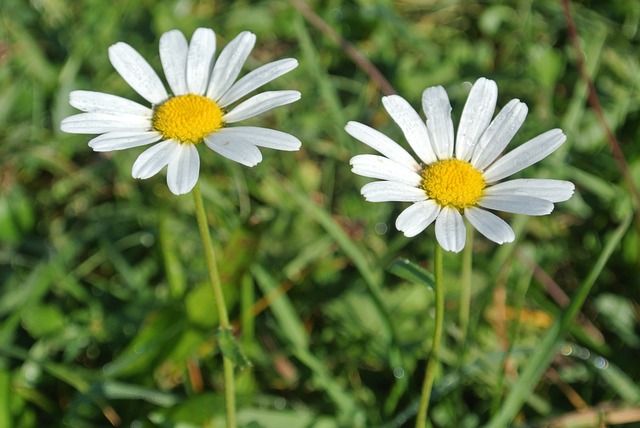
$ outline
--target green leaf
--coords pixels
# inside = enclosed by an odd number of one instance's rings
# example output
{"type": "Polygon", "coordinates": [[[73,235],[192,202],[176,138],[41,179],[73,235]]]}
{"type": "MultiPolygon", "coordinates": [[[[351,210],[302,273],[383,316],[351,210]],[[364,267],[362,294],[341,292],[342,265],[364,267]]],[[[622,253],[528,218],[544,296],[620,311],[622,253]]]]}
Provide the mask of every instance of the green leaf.
{"type": "Polygon", "coordinates": [[[306,349],[309,343],[308,336],[300,319],[291,302],[287,296],[280,291],[274,280],[263,267],[257,265],[253,267],[252,272],[255,277],[256,282],[261,289],[264,296],[269,299],[269,303],[270,308],[277,320],[284,334],[288,339],[294,348],[306,349]]]}
{"type": "Polygon", "coordinates": [[[550,328],[531,357],[527,365],[504,401],[499,412],[486,424],[487,428],[497,428],[507,426],[514,418],[542,376],[556,354],[564,338],[568,333],[583,304],[596,280],[602,272],[614,250],[618,246],[629,226],[633,217],[631,213],[609,238],[605,246],[586,279],[583,280],[578,290],[572,298],[569,306],[564,310],[562,315],[550,328]]]}
{"type": "Polygon", "coordinates": [[[0,241],[15,243],[19,242],[25,232],[29,231],[35,223],[35,215],[32,200],[25,195],[19,186],[13,186],[7,191],[2,191],[5,193],[0,195],[0,241]]]}
{"type": "Polygon", "coordinates": [[[186,328],[186,324],[183,312],[169,308],[150,313],[145,322],[127,348],[120,353],[118,357],[104,366],[103,372],[107,377],[124,376],[147,372],[151,370],[171,353],[178,338],[186,328]]]}
{"type": "Polygon", "coordinates": [[[32,337],[38,338],[52,334],[64,327],[65,323],[65,317],[61,310],[56,306],[35,305],[24,309],[22,315],[23,325],[32,337]]]}
{"type": "Polygon", "coordinates": [[[309,344],[308,336],[301,320],[287,295],[278,293],[277,285],[274,280],[265,269],[256,264],[252,270],[258,284],[264,295],[270,297],[270,308],[278,322],[279,327],[284,333],[284,337],[289,340],[295,356],[313,372],[314,383],[331,397],[336,405],[340,409],[341,417],[352,422],[363,416],[361,410],[352,396],[345,392],[341,384],[334,379],[327,369],[326,363],[311,353],[308,348],[309,344]]]}
{"type": "Polygon", "coordinates": [[[389,266],[389,271],[393,274],[410,282],[425,285],[432,291],[435,283],[433,274],[420,266],[406,259],[397,259],[389,266]]]}
{"type": "Polygon", "coordinates": [[[202,328],[211,329],[215,327],[218,323],[218,314],[214,307],[214,296],[211,284],[206,281],[202,281],[189,291],[184,299],[187,316],[190,322],[202,328]]]}
{"type": "Polygon", "coordinates": [[[221,425],[224,417],[224,395],[216,393],[204,393],[193,396],[188,399],[173,406],[158,411],[153,414],[151,418],[158,426],[179,426],[190,427],[219,426],[215,424],[211,424],[212,420],[220,420],[221,425]]]}
{"type": "Polygon", "coordinates": [[[113,381],[107,381],[99,386],[98,390],[108,399],[132,399],[141,400],[164,407],[170,407],[179,402],[178,397],[172,394],[136,385],[113,381]]]}
{"type": "Polygon", "coordinates": [[[637,348],[640,344],[640,339],[635,332],[636,320],[635,310],[631,302],[627,299],[611,293],[603,293],[596,298],[594,304],[598,311],[602,316],[604,322],[610,326],[617,335],[629,345],[637,348]]]}
{"type": "Polygon", "coordinates": [[[594,365],[605,382],[610,385],[611,389],[626,402],[635,404],[640,403],[640,387],[636,380],[631,379],[625,372],[615,365],[601,357],[596,357],[594,360],[594,365]]]}
{"type": "Polygon", "coordinates": [[[11,385],[10,372],[0,367],[0,428],[10,428],[13,426],[12,422],[11,407],[10,409],[11,385]]]}
{"type": "Polygon", "coordinates": [[[216,334],[220,348],[224,356],[230,360],[231,360],[234,366],[242,370],[253,366],[252,364],[244,354],[231,332],[231,328],[225,329],[220,328],[216,334]]]}

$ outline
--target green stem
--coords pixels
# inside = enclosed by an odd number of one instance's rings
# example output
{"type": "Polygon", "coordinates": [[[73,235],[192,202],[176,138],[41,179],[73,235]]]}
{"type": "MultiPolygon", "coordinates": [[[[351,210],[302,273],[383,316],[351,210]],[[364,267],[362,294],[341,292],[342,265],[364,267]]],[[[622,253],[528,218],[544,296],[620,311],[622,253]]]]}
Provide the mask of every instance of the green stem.
{"type": "Polygon", "coordinates": [[[443,264],[443,251],[437,241],[435,246],[434,265],[436,313],[435,325],[431,351],[428,358],[419,407],[416,422],[416,428],[425,428],[426,420],[437,363],[443,326],[444,312],[444,298],[442,286],[443,264]]]}
{"type": "MultiPolygon", "coordinates": [[[[230,328],[229,319],[215,256],[214,249],[210,234],[202,196],[198,182],[193,189],[193,193],[195,205],[195,212],[203,246],[210,280],[212,287],[214,296],[214,300],[218,314],[220,330],[226,330],[230,328]]],[[[226,424],[227,428],[236,428],[235,390],[234,367],[232,361],[223,353],[224,390],[226,413],[226,424]]]]}

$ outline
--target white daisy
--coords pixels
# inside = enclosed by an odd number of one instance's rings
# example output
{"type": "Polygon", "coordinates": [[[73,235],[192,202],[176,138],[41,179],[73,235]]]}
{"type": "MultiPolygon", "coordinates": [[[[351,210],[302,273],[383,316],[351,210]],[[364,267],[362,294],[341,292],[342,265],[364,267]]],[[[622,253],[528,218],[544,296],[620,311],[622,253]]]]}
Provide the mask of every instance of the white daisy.
{"type": "Polygon", "coordinates": [[[416,161],[407,151],[383,134],[361,123],[349,122],[345,129],[351,135],[384,155],[357,155],[351,159],[352,171],[358,175],[384,180],[367,183],[361,191],[366,200],[373,202],[400,201],[414,203],[397,216],[396,227],[408,237],[417,235],[434,222],[437,242],[447,251],[460,252],[465,244],[465,218],[484,236],[499,244],[513,241],[516,235],[506,222],[487,210],[495,210],[528,215],[547,215],[553,210],[553,203],[568,200],[574,192],[574,186],[571,182],[551,179],[516,179],[499,183],[503,179],[545,158],[565,142],[566,137],[560,129],[549,130],[497,159],[524,121],[528,110],[525,104],[516,99],[510,101],[492,121],[498,93],[496,82],[481,77],[472,88],[462,114],[455,144],[450,102],[442,86],[426,88],[422,97],[423,108],[427,118],[426,124],[406,100],[396,95],[382,97],[384,107],[403,132],[409,144],[421,162],[416,161]]]}
{"type": "Polygon", "coordinates": [[[70,93],[70,105],[85,112],[64,119],[61,123],[62,132],[85,134],[101,134],[90,141],[88,146],[99,152],[124,149],[156,143],[138,157],[132,168],[132,177],[143,179],[151,177],[167,166],[167,184],[173,194],[183,194],[192,190],[198,180],[200,160],[196,146],[203,142],[212,150],[223,156],[247,166],[254,166],[263,159],[258,147],[291,151],[300,149],[301,142],[291,135],[276,130],[257,127],[227,127],[227,125],[252,117],[276,107],[294,102],[300,98],[300,92],[291,90],[271,91],[258,94],[227,110],[230,105],[254,90],[297,67],[298,63],[295,59],[282,59],[262,66],[235,81],[256,40],[255,34],[243,32],[227,44],[216,60],[216,35],[211,29],[199,28],[194,33],[189,44],[181,31],[173,30],[161,35],[159,51],[162,67],[173,96],[169,94],[161,80],[145,59],[128,44],[120,42],[109,47],[109,59],[116,70],[135,91],[150,103],[150,107],[110,94],[78,90],[70,93]]]}

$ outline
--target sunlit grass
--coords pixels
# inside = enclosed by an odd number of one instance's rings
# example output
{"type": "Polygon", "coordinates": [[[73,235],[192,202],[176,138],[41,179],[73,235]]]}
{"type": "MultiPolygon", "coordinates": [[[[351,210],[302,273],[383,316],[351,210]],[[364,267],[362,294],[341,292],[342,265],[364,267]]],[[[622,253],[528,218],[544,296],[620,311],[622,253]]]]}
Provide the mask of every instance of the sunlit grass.
{"type": "MultiPolygon", "coordinates": [[[[434,297],[429,287],[433,261],[433,229],[409,241],[392,224],[403,207],[363,202],[358,190],[366,180],[351,174],[347,159],[363,150],[342,130],[348,119],[370,124],[404,144],[401,133],[383,112],[378,88],[330,38],[310,24],[289,2],[160,2],[42,1],[2,0],[0,10],[0,427],[65,426],[194,426],[219,425],[224,417],[221,358],[213,335],[217,322],[190,195],[177,197],[169,193],[163,176],[142,181],[131,179],[131,166],[141,149],[105,154],[91,152],[86,137],[61,134],[58,121],[75,112],[68,104],[68,91],[84,88],[139,99],[108,63],[107,46],[124,39],[159,68],[158,37],[174,27],[190,35],[197,26],[212,27],[224,43],[244,29],[258,34],[258,44],[248,63],[249,69],[281,57],[296,57],[301,66],[268,87],[301,90],[303,98],[294,106],[259,117],[253,124],[289,131],[304,143],[300,153],[264,152],[264,161],[251,170],[203,152],[200,181],[235,335],[254,366],[238,373],[238,421],[245,427],[397,427],[413,425],[434,321],[434,297]],[[427,271],[399,274],[396,259],[409,259],[427,271]]],[[[513,147],[550,128],[561,127],[569,139],[558,152],[526,171],[529,177],[570,179],[578,188],[573,198],[544,218],[505,217],[516,230],[516,243],[499,247],[476,235],[467,339],[458,327],[463,257],[444,254],[445,323],[439,373],[435,380],[429,418],[436,427],[482,427],[495,417],[515,418],[514,426],[555,421],[569,427],[581,409],[584,415],[625,415],[637,424],[640,401],[637,322],[639,297],[640,235],[628,186],[610,151],[605,132],[588,103],[588,88],[578,72],[560,1],[535,2],[308,2],[314,12],[370,59],[401,95],[418,108],[424,87],[443,84],[458,116],[472,82],[482,75],[498,81],[500,107],[516,96],[529,106],[529,115],[513,147]],[[590,291],[572,324],[565,310],[579,292],[590,291]],[[546,362],[538,373],[528,368],[537,361],[546,362]]],[[[572,7],[587,65],[608,122],[622,148],[632,175],[640,185],[638,17],[640,12],[634,2],[572,7]]]]}

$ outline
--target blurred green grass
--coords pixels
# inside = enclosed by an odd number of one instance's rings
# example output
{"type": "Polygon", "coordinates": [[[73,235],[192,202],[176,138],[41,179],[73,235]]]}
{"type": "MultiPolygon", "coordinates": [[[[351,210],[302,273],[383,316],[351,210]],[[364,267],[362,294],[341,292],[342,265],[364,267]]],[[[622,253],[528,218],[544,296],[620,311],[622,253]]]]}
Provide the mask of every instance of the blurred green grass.
{"type": "MultiPolygon", "coordinates": [[[[161,33],[177,27],[189,36],[199,26],[214,28],[222,45],[242,30],[255,31],[259,40],[248,64],[249,69],[281,57],[298,57],[300,68],[270,84],[271,88],[301,90],[303,100],[256,119],[256,123],[291,132],[304,142],[300,153],[264,152],[264,161],[251,170],[212,155],[202,157],[201,182],[237,336],[254,367],[239,373],[239,420],[248,427],[400,427],[412,423],[433,325],[432,294],[422,283],[393,276],[387,269],[397,258],[406,258],[430,269],[433,229],[410,241],[392,226],[403,205],[364,203],[358,188],[367,180],[351,175],[348,158],[367,149],[342,131],[348,119],[371,124],[401,142],[401,134],[382,109],[378,90],[335,43],[307,23],[288,1],[136,1],[4,0],[0,5],[0,420],[0,427],[71,426],[211,426],[223,418],[219,351],[214,336],[216,322],[190,196],[172,196],[161,176],[140,182],[129,174],[138,150],[98,155],[86,146],[89,137],[62,134],[58,122],[75,111],[67,104],[70,89],[89,89],[139,99],[108,63],[107,46],[121,40],[133,45],[159,70],[158,40],[161,33]]],[[[563,178],[576,182],[577,194],[545,218],[510,218],[518,237],[515,244],[498,247],[482,238],[475,239],[471,336],[463,353],[457,326],[459,255],[445,255],[447,309],[442,374],[436,379],[431,418],[436,427],[475,427],[487,423],[509,393],[550,324],[563,310],[548,290],[556,285],[571,297],[608,245],[616,245],[613,255],[600,274],[561,354],[557,355],[514,422],[514,426],[542,426],[572,415],[577,409],[606,407],[608,412],[640,406],[639,369],[640,231],[635,223],[618,240],[615,229],[634,212],[629,191],[607,145],[605,133],[587,104],[587,85],[579,77],[560,2],[548,0],[507,2],[327,0],[308,3],[328,24],[370,58],[401,95],[417,107],[424,87],[443,84],[451,96],[455,118],[459,118],[470,83],[482,75],[498,81],[500,107],[515,96],[529,105],[529,117],[510,148],[546,130],[562,126],[569,142],[556,154],[524,172],[526,176],[563,178]]],[[[614,3],[576,2],[572,6],[587,64],[608,121],[622,146],[636,183],[640,185],[639,3],[623,1],[614,3]]]]}

